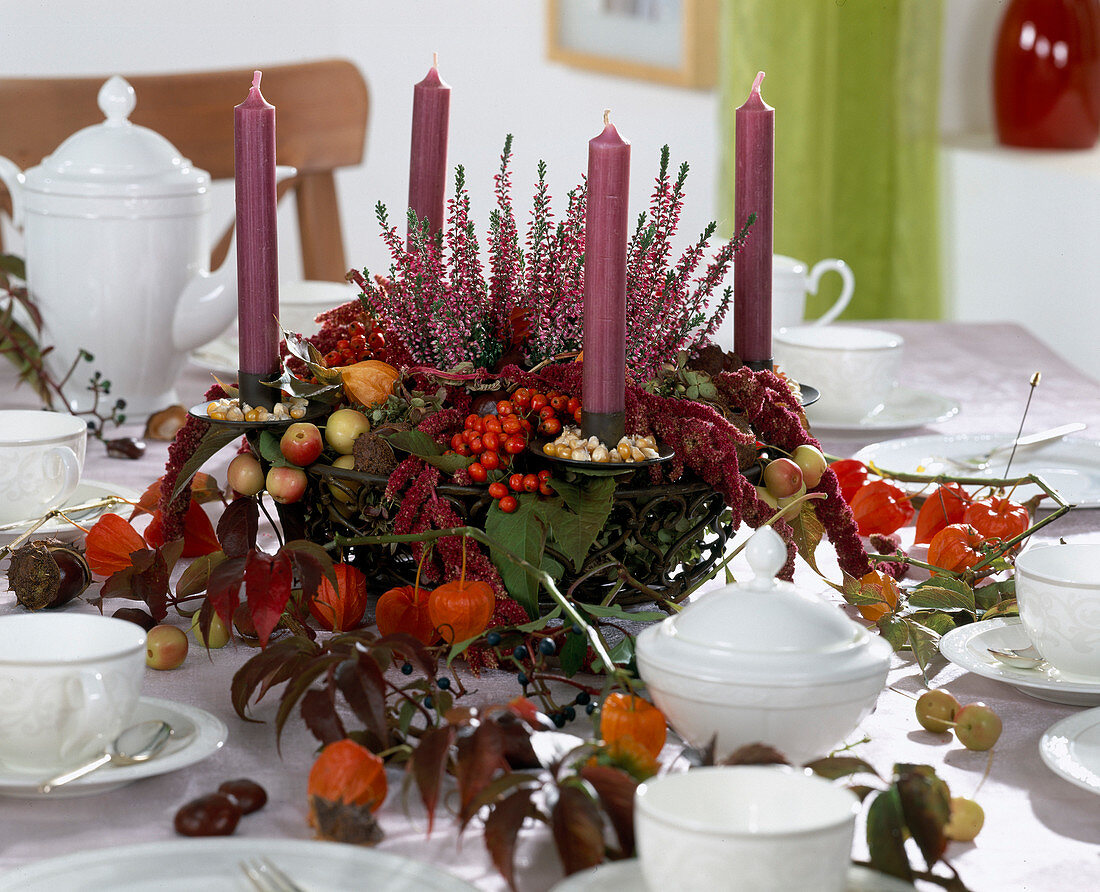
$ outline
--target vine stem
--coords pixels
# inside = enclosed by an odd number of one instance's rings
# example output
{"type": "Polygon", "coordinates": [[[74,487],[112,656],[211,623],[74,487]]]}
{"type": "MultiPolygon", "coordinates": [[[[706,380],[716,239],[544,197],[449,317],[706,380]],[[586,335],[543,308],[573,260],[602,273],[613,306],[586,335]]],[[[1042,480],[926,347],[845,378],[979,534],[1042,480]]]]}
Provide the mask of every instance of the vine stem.
{"type": "Polygon", "coordinates": [[[499,544],[482,530],[476,527],[466,526],[442,530],[435,530],[414,534],[397,534],[348,538],[340,536],[335,537],[336,544],[346,546],[397,543],[426,542],[449,536],[468,536],[481,544],[491,548],[534,578],[545,588],[555,602],[572,621],[583,629],[597,655],[609,671],[629,687],[628,673],[616,664],[610,655],[608,647],[597,627],[588,623],[570,600],[561,593],[549,573],[521,558],[499,544]]]}

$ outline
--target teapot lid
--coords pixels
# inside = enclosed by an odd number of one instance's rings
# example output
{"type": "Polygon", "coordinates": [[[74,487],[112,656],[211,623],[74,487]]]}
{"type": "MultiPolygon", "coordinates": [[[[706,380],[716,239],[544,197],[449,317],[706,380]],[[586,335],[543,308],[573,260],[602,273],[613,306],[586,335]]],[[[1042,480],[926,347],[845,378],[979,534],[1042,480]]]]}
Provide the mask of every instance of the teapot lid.
{"type": "Polygon", "coordinates": [[[705,594],[655,628],[646,630],[638,639],[639,657],[644,649],[647,660],[673,672],[719,678],[756,676],[778,685],[797,683],[800,679],[854,677],[876,670],[888,656],[874,636],[825,599],[775,578],[786,559],[786,545],[770,526],[755,532],[746,547],[746,556],[755,577],[744,584],[728,585],[705,594]]]}
{"type": "Polygon", "coordinates": [[[125,79],[116,75],[107,80],[98,92],[98,104],[106,120],[78,131],[69,137],[38,166],[26,172],[26,190],[62,195],[139,198],[194,194],[205,191],[209,184],[209,174],[195,167],[165,138],[151,129],[131,123],[128,118],[136,105],[135,90],[125,79]]]}

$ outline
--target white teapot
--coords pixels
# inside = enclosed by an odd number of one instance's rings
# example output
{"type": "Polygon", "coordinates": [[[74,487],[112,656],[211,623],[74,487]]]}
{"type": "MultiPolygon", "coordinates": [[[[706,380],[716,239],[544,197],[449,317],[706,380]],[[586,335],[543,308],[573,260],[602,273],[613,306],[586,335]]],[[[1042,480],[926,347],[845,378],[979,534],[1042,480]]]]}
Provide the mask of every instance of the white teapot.
{"type": "MultiPolygon", "coordinates": [[[[111,383],[109,400],[126,399],[126,416],[133,421],[179,401],[173,386],[189,351],[217,337],[236,316],[235,242],[222,268],[210,273],[210,174],[194,167],[165,137],[127,120],[136,105],[134,89],[117,75],[102,86],[97,101],[107,120],[74,133],[37,166],[22,173],[12,161],[0,156],[0,178],[12,195],[13,223],[24,232],[28,291],[43,317],[43,343],[55,348],[46,357],[48,370],[63,378],[82,348],[93,355],[93,362],[80,364],[67,394],[77,410],[90,408],[94,396],[81,385],[97,370],[111,383]]],[[[294,168],[280,168],[280,178],[294,175],[294,168]]]]}

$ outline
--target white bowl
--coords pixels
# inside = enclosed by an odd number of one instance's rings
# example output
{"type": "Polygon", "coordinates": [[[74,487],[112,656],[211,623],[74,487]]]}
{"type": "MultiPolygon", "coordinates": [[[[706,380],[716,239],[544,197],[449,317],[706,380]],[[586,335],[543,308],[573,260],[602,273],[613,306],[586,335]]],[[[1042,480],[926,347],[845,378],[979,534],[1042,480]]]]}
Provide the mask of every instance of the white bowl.
{"type": "Polygon", "coordinates": [[[784,768],[755,766],[701,768],[663,776],[637,787],[634,820],[638,851],[647,887],[656,892],[714,892],[785,892],[812,888],[816,892],[842,892],[846,883],[858,801],[851,791],[811,774],[784,768]]]}
{"type": "Polygon", "coordinates": [[[638,669],[655,704],[663,711],[672,727],[691,745],[703,749],[713,742],[718,760],[745,744],[764,743],[773,746],[795,763],[823,756],[853,730],[873,708],[885,684],[892,651],[887,642],[847,617],[837,606],[773,578],[785,559],[785,546],[772,529],[765,528],[755,533],[746,550],[756,577],[747,584],[727,586],[704,595],[677,614],[639,634],[636,649],[638,669]]]}

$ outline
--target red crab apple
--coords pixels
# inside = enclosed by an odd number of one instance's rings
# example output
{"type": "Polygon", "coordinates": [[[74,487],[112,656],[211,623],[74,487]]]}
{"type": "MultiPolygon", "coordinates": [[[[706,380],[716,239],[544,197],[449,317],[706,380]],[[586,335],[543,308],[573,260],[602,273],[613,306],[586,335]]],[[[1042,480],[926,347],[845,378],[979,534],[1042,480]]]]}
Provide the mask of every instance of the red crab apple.
{"type": "Polygon", "coordinates": [[[319,427],[309,422],[297,422],[289,426],[280,440],[280,449],[283,456],[286,460],[300,467],[304,467],[313,463],[321,454],[324,448],[324,443],[319,427]]]}
{"type": "Polygon", "coordinates": [[[795,495],[804,484],[802,469],[789,458],[780,458],[769,462],[763,470],[763,482],[765,487],[777,500],[795,495]]]}
{"type": "Polygon", "coordinates": [[[186,657],[189,645],[186,633],[176,626],[168,624],[160,624],[148,631],[146,641],[146,665],[154,669],[163,670],[174,669],[182,665],[186,657]]]}
{"type": "Polygon", "coordinates": [[[991,708],[980,702],[963,706],[957,713],[955,719],[955,733],[960,743],[970,750],[985,751],[992,748],[1000,736],[1002,729],[1001,719],[991,708]]]}
{"type": "Polygon", "coordinates": [[[245,453],[237,456],[230,462],[227,474],[228,485],[235,491],[244,496],[253,496],[264,489],[264,473],[259,461],[253,455],[245,453]]]}
{"type": "Polygon", "coordinates": [[[826,460],[820,449],[809,444],[801,444],[793,451],[791,458],[801,469],[806,486],[811,489],[817,486],[828,465],[826,460]]]}
{"type": "Polygon", "coordinates": [[[307,482],[306,474],[301,468],[293,467],[273,467],[268,472],[266,480],[266,489],[270,496],[278,503],[287,504],[299,501],[305,493],[307,482]]]}
{"type": "Polygon", "coordinates": [[[325,426],[325,438],[329,446],[340,454],[352,454],[356,437],[370,430],[370,423],[366,415],[360,411],[348,408],[344,408],[333,412],[329,417],[325,426]]]}

